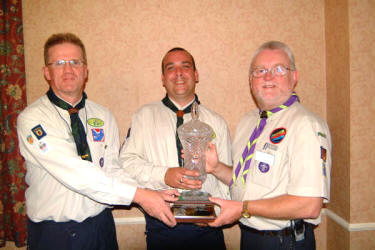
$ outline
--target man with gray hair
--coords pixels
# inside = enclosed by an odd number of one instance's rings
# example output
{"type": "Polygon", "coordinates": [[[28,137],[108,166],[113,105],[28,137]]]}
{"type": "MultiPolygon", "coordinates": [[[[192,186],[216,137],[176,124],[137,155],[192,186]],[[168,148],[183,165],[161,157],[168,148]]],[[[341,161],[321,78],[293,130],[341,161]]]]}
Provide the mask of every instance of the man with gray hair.
{"type": "Polygon", "coordinates": [[[215,198],[209,198],[221,207],[221,212],[217,219],[208,225],[217,226],[232,223],[239,220],[241,231],[241,249],[287,249],[315,249],[314,226],[321,222],[320,213],[323,203],[329,202],[331,158],[331,136],[326,122],[301,104],[297,95],[294,91],[298,78],[298,73],[295,66],[293,53],[286,44],[272,40],[262,45],[254,54],[250,68],[249,82],[252,95],[259,109],[246,114],[239,123],[232,147],[233,165],[233,172],[224,164],[218,161],[215,146],[211,144],[206,155],[207,165],[206,170],[230,186],[232,201],[215,198]]]}

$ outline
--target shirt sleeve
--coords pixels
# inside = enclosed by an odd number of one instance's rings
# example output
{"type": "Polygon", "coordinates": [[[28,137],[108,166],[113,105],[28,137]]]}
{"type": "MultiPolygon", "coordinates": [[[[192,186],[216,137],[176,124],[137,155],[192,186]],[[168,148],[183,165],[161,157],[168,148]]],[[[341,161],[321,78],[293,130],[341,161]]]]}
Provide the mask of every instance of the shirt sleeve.
{"type": "Polygon", "coordinates": [[[124,169],[120,164],[119,159],[119,150],[120,146],[119,137],[119,133],[117,124],[114,118],[110,112],[106,120],[107,128],[107,137],[106,139],[107,143],[105,151],[105,159],[104,161],[108,164],[104,164],[104,170],[107,174],[109,176],[129,185],[133,186],[137,186],[137,182],[133,179],[131,177],[124,169]]]}
{"type": "MultiPolygon", "coordinates": [[[[136,186],[125,183],[116,178],[110,176],[98,166],[89,161],[83,160],[77,155],[74,141],[70,138],[65,138],[61,133],[62,128],[58,128],[53,120],[42,119],[33,113],[29,112],[20,114],[17,123],[17,129],[20,146],[20,150],[26,161],[30,177],[34,182],[45,175],[49,175],[67,188],[82,195],[86,196],[98,202],[108,204],[116,204],[127,205],[131,203],[136,190],[136,186]],[[37,137],[31,130],[36,126],[40,126],[41,136],[37,137]],[[39,176],[33,176],[34,174],[39,176]]],[[[112,155],[112,165],[116,164],[114,155],[112,155]]],[[[116,144],[116,140],[112,143],[116,144]]],[[[30,185],[36,184],[35,182],[30,185]]]]}
{"type": "MultiPolygon", "coordinates": [[[[157,189],[162,189],[169,188],[169,186],[165,184],[164,178],[168,167],[164,166],[159,166],[155,164],[150,160],[148,160],[147,154],[158,154],[157,149],[152,149],[153,142],[151,142],[149,136],[145,136],[146,131],[152,130],[152,129],[155,124],[149,124],[142,118],[142,114],[136,113],[132,119],[130,133],[125,142],[121,150],[119,159],[122,166],[132,178],[136,180],[139,185],[146,188],[157,189]],[[151,143],[150,147],[146,148],[146,143],[151,143]]],[[[162,153],[154,157],[161,157],[162,153]]],[[[164,145],[160,145],[161,149],[164,145]]]]}
{"type": "MultiPolygon", "coordinates": [[[[229,166],[232,166],[231,147],[231,142],[230,133],[226,123],[223,119],[222,122],[217,124],[220,124],[221,126],[217,132],[216,139],[216,145],[218,153],[218,160],[229,166]]],[[[220,189],[220,197],[226,199],[230,199],[230,194],[228,185],[227,185],[219,180],[217,180],[217,188],[220,189]]]]}
{"type": "Polygon", "coordinates": [[[329,200],[331,157],[331,139],[328,127],[324,122],[304,117],[296,129],[296,133],[289,145],[289,158],[291,171],[289,171],[290,175],[290,181],[287,189],[289,194],[301,196],[318,197],[323,197],[327,203],[329,200]]]}

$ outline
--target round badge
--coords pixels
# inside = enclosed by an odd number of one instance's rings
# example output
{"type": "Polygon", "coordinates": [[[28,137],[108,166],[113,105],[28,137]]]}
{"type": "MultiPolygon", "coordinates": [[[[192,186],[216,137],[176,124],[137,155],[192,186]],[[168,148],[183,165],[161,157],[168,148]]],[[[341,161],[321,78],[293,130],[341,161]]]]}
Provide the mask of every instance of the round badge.
{"type": "Polygon", "coordinates": [[[101,168],[102,167],[104,166],[104,158],[102,158],[104,157],[100,158],[99,163],[101,168]]]}
{"type": "Polygon", "coordinates": [[[263,173],[264,173],[268,172],[270,168],[269,165],[269,164],[262,162],[260,162],[258,166],[258,169],[263,173]]]}
{"type": "Polygon", "coordinates": [[[277,144],[281,142],[285,137],[287,132],[285,128],[278,128],[274,130],[273,130],[270,135],[270,141],[275,144],[277,144]]]}

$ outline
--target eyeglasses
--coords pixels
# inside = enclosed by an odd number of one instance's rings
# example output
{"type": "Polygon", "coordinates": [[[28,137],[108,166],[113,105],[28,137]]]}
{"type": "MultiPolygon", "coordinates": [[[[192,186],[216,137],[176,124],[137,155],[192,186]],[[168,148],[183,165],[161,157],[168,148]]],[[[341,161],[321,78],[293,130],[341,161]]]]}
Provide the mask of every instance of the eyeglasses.
{"type": "Polygon", "coordinates": [[[86,63],[83,61],[78,59],[74,59],[68,60],[61,59],[51,63],[49,63],[46,65],[51,66],[58,68],[62,68],[68,63],[69,63],[71,67],[76,68],[83,66],[86,63]]]}
{"type": "Polygon", "coordinates": [[[251,75],[256,78],[264,77],[268,72],[270,72],[272,76],[285,76],[288,70],[292,71],[293,69],[287,67],[281,64],[268,69],[267,69],[263,67],[258,67],[254,69],[251,71],[251,75]]]}

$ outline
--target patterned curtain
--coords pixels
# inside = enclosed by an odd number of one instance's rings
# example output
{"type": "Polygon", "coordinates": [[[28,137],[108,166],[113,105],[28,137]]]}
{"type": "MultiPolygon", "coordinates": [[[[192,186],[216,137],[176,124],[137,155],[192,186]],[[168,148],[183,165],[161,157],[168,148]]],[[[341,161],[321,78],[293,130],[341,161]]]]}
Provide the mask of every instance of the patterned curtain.
{"type": "Polygon", "coordinates": [[[20,112],[26,105],[25,77],[24,56],[22,14],[22,4],[21,0],[2,0],[0,14],[0,110],[0,152],[1,156],[0,165],[0,247],[4,247],[7,241],[14,241],[16,246],[19,247],[26,245],[27,232],[26,231],[26,219],[25,198],[24,194],[26,187],[24,179],[26,170],[23,159],[18,150],[18,143],[16,129],[16,123],[17,117],[20,112]]]}

